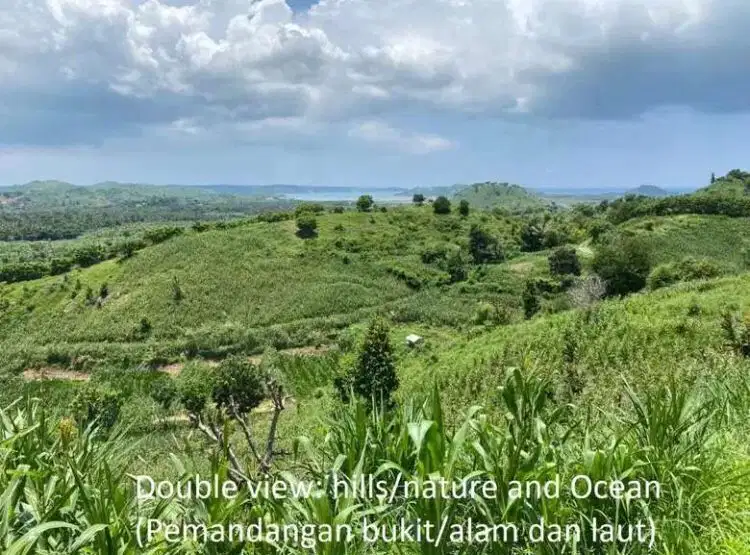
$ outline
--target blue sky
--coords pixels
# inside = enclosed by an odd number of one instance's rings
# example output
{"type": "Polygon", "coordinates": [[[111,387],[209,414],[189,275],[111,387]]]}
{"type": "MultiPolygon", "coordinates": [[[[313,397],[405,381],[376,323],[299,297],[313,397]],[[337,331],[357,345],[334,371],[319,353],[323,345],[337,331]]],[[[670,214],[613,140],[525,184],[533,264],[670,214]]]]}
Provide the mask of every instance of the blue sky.
{"type": "Polygon", "coordinates": [[[0,5],[0,185],[55,178],[83,184],[107,180],[158,183],[290,183],[373,187],[438,185],[489,180],[509,181],[540,188],[624,188],[646,183],[677,189],[704,186],[711,174],[749,166],[745,137],[750,123],[750,3],[740,0],[325,0],[316,5],[301,0],[51,0],[7,0],[0,5]]]}

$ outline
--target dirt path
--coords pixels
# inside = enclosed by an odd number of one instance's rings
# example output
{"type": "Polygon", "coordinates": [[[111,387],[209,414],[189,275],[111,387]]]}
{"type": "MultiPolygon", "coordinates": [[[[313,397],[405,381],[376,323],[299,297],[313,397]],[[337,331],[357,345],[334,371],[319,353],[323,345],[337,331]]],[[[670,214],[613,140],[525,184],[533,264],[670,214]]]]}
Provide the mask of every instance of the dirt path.
{"type": "MultiPolygon", "coordinates": [[[[24,381],[64,380],[69,381],[87,381],[91,378],[89,374],[56,367],[46,367],[42,368],[31,368],[23,371],[24,381]]],[[[329,351],[332,348],[328,346],[316,347],[309,346],[307,347],[298,347],[279,351],[279,354],[295,356],[321,356],[329,351]]],[[[181,372],[186,363],[174,363],[156,369],[173,377],[177,377],[181,372]]],[[[258,364],[262,361],[263,355],[254,355],[247,358],[254,364],[258,364]]],[[[218,361],[206,361],[209,366],[218,366],[218,361]]]]}

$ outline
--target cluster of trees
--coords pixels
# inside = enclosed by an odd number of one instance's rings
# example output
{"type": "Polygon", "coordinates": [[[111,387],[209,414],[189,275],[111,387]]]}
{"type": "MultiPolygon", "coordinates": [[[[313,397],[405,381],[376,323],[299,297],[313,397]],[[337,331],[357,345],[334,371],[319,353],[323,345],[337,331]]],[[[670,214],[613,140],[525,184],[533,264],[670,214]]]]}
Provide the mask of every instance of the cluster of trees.
{"type": "Polygon", "coordinates": [[[76,267],[88,267],[108,259],[120,257],[126,258],[131,256],[140,249],[163,242],[183,232],[183,228],[175,226],[165,226],[146,230],[141,238],[126,239],[110,246],[99,244],[83,244],[73,249],[69,253],[41,261],[37,260],[8,263],[0,266],[0,281],[9,283],[32,280],[51,275],[59,275],[67,272],[76,267]]]}

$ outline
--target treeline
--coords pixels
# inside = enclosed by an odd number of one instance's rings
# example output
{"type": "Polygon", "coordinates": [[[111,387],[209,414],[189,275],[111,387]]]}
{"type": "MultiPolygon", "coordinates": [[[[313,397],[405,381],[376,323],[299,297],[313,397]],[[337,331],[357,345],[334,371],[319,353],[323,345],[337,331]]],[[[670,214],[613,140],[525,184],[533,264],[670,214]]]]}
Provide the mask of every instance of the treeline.
{"type": "Polygon", "coordinates": [[[5,241],[25,240],[32,241],[74,239],[87,232],[99,229],[115,227],[131,223],[188,221],[195,220],[220,220],[291,208],[294,203],[286,200],[220,199],[213,201],[186,200],[177,198],[156,198],[141,202],[134,202],[95,207],[89,206],[66,206],[58,208],[40,208],[26,207],[22,210],[12,206],[0,207],[0,240],[5,241]]]}
{"type": "Polygon", "coordinates": [[[183,233],[184,227],[167,226],[146,230],[140,238],[128,238],[111,245],[95,244],[88,244],[77,246],[67,253],[54,256],[47,260],[37,260],[8,263],[0,266],[0,282],[8,283],[33,280],[48,276],[66,273],[75,267],[85,268],[112,258],[127,258],[131,256],[137,251],[146,247],[160,243],[183,233]]]}
{"type": "Polygon", "coordinates": [[[641,196],[627,196],[608,203],[607,219],[614,224],[619,224],[631,219],[646,216],[664,216],[686,214],[715,215],[723,215],[731,217],[750,217],[750,196],[710,195],[691,194],[678,196],[659,198],[653,198],[641,196]]]}

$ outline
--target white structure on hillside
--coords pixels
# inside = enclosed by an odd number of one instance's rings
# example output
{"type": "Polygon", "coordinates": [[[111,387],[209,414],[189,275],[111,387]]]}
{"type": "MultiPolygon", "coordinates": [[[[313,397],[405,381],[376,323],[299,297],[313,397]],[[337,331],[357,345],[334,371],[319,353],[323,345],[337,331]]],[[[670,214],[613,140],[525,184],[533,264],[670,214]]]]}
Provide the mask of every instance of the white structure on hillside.
{"type": "Polygon", "coordinates": [[[412,347],[416,346],[420,344],[424,341],[423,337],[413,334],[411,334],[406,337],[406,342],[407,346],[412,347]]]}

